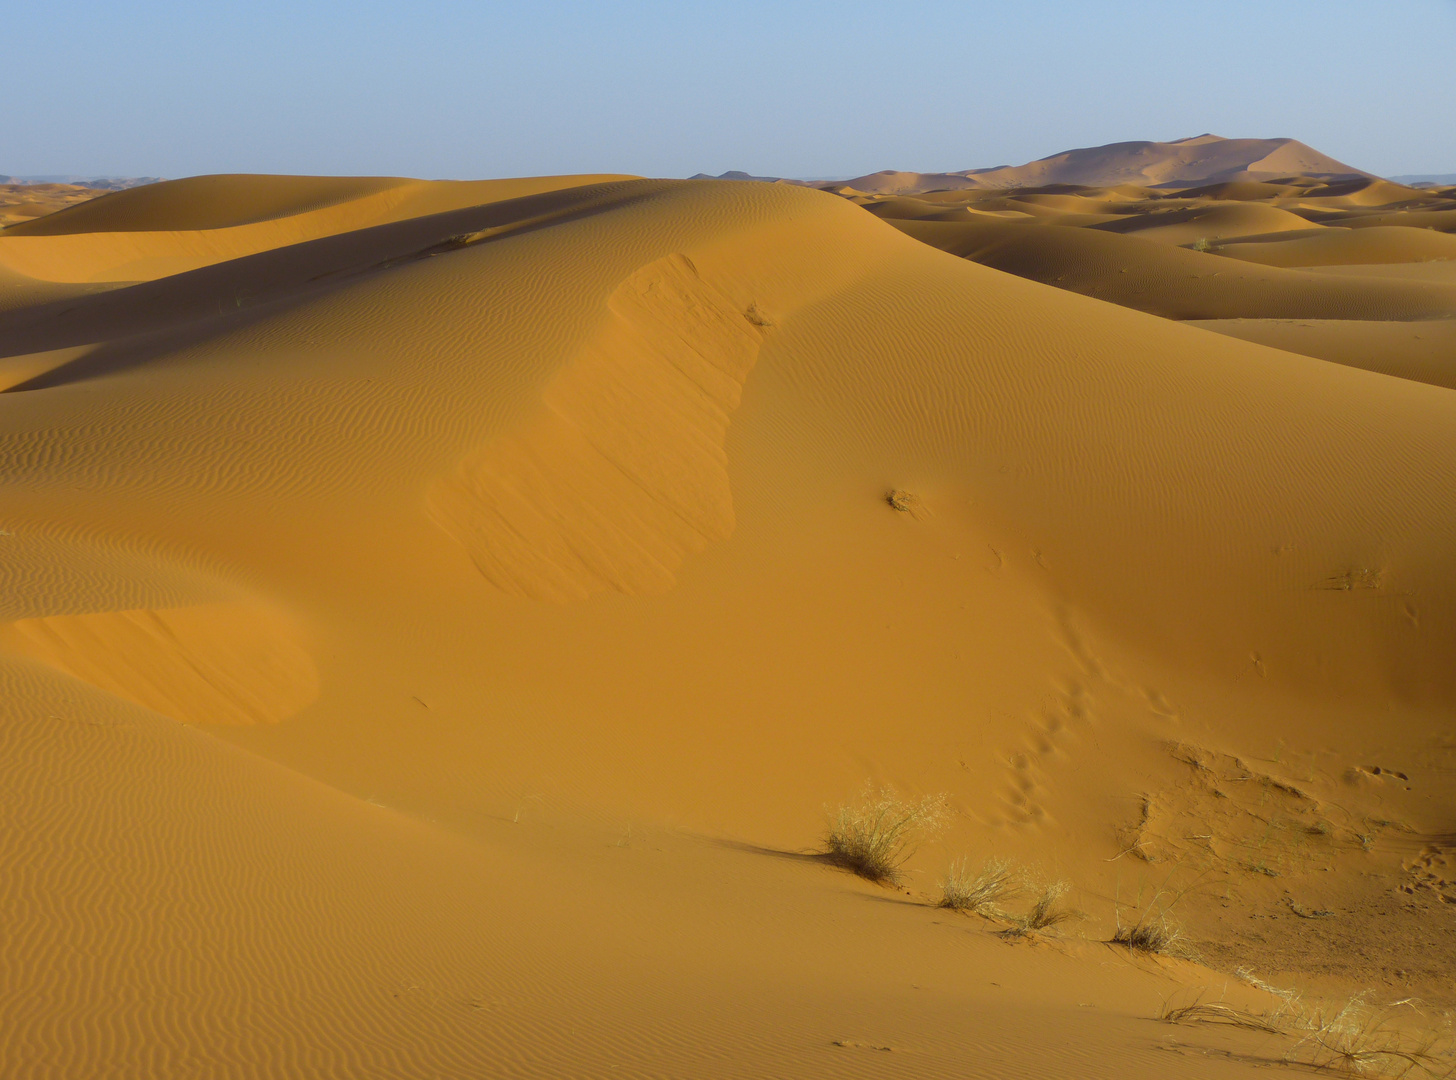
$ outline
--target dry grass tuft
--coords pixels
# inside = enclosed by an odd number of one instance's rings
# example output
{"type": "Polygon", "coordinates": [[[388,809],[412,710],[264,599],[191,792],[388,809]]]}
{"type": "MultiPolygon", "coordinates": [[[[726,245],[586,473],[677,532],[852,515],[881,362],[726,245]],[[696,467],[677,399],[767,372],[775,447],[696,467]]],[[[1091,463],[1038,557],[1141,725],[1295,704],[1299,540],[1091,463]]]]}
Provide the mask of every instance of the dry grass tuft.
{"type": "Polygon", "coordinates": [[[748,322],[755,326],[762,328],[769,328],[775,325],[773,321],[766,314],[761,311],[756,302],[750,304],[744,315],[748,322]]]}
{"type": "Polygon", "coordinates": [[[1169,914],[1187,893],[1203,884],[1207,871],[1199,875],[1181,889],[1170,891],[1168,885],[1178,868],[1175,868],[1147,900],[1143,902],[1141,886],[1134,904],[1124,906],[1119,897],[1115,900],[1116,927],[1112,941],[1136,952],[1166,955],[1184,958],[1194,958],[1195,954],[1187,940],[1181,925],[1169,914]],[[1125,906],[1131,908],[1137,915],[1136,921],[1125,925],[1122,920],[1125,906]]]}
{"type": "Polygon", "coordinates": [[[1318,1068],[1332,1069],[1364,1076],[1403,1077],[1409,1075],[1448,1076],[1452,1074],[1450,1033],[1425,1024],[1418,1030],[1403,1029],[1395,1024],[1395,1009],[1414,1004],[1408,1000],[1380,1008],[1368,1005],[1368,992],[1353,997],[1336,1011],[1318,1007],[1301,1012],[1300,1021],[1305,1033],[1285,1056],[1287,1061],[1304,1061],[1318,1068]]]}
{"type": "Polygon", "coordinates": [[[1081,912],[1065,903],[1063,899],[1071,889],[1066,881],[1052,881],[1036,890],[1036,897],[1031,908],[1025,914],[1009,917],[1013,925],[1001,935],[1010,938],[1027,937],[1041,931],[1053,928],[1065,922],[1083,918],[1081,912]]]}
{"type": "Polygon", "coordinates": [[[987,859],[978,872],[970,874],[963,859],[951,865],[944,880],[940,883],[942,891],[939,907],[991,917],[1005,917],[999,903],[1021,892],[1021,885],[1012,866],[1007,860],[987,859]]]}
{"type": "Polygon", "coordinates": [[[1155,915],[1146,911],[1135,924],[1127,926],[1118,925],[1112,941],[1135,951],[1177,956],[1187,955],[1189,951],[1180,925],[1168,917],[1165,910],[1155,915]]]}
{"type": "Polygon", "coordinates": [[[1158,1019],[1171,1023],[1216,1023],[1275,1034],[1284,1034],[1285,1028],[1280,1025],[1278,1015],[1265,1015],[1238,1009],[1221,1002],[1205,1002],[1199,999],[1189,1004],[1175,1007],[1167,1007],[1158,1019]]]}
{"type": "Polygon", "coordinates": [[[877,791],[867,786],[858,805],[844,805],[833,815],[825,841],[824,857],[829,861],[876,883],[898,883],[902,877],[901,868],[922,841],[936,834],[943,825],[947,814],[947,804],[945,795],[927,796],[918,802],[905,801],[889,787],[877,791]]]}
{"type": "Polygon", "coordinates": [[[1441,1024],[1432,1023],[1409,999],[1382,1006],[1369,1005],[1369,991],[1355,996],[1337,1007],[1324,1004],[1306,1005],[1295,992],[1270,987],[1242,973],[1248,982],[1277,996],[1281,1002],[1264,1014],[1236,1008],[1219,1001],[1205,1002],[1199,997],[1189,1004],[1165,1008],[1160,1020],[1173,1023],[1218,1023],[1294,1038],[1281,1061],[1360,1076],[1397,1078],[1410,1076],[1449,1077],[1456,1071],[1449,1017],[1441,1024]],[[1410,1009],[1412,1021],[1397,1024],[1397,1010],[1410,1009]]]}

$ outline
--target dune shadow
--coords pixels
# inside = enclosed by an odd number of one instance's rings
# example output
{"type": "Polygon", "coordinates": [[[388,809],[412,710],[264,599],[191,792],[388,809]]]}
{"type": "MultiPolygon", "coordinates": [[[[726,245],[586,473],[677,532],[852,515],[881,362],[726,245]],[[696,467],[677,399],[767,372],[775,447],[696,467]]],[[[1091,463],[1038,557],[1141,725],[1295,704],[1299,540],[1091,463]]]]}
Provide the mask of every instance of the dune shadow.
{"type": "Polygon", "coordinates": [[[745,853],[799,862],[807,862],[833,866],[837,865],[831,857],[821,852],[800,850],[793,851],[729,839],[706,836],[702,838],[717,846],[745,853]]]}
{"type": "MultiPolygon", "coordinates": [[[[839,870],[862,881],[869,881],[854,872],[853,868],[837,857],[829,853],[814,851],[794,851],[723,838],[705,836],[701,838],[719,847],[752,855],[781,859],[801,863],[809,863],[839,870]]],[[[897,906],[924,907],[926,903],[908,896],[895,885],[881,885],[885,890],[882,894],[856,893],[868,902],[889,904],[897,906]]]]}
{"type": "Polygon", "coordinates": [[[657,190],[650,182],[635,182],[642,190],[622,192],[622,182],[592,185],[411,218],[283,246],[82,298],[68,297],[0,317],[0,330],[6,338],[0,358],[103,342],[90,352],[4,389],[4,393],[28,392],[72,384],[144,366],[154,359],[160,343],[171,344],[175,338],[206,338],[313,299],[369,274],[589,218],[647,199],[657,190]]]}

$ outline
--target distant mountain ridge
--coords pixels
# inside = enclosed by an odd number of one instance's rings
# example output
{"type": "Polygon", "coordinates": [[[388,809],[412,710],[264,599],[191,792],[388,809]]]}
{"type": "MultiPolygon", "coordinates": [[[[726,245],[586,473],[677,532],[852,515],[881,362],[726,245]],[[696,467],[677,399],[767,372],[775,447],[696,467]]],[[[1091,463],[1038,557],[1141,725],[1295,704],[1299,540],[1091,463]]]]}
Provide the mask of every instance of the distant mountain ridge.
{"type": "MultiPolygon", "coordinates": [[[[1229,139],[1209,134],[1167,142],[1129,141],[1067,151],[1018,166],[1001,166],[955,172],[925,173],[886,170],[843,181],[843,186],[870,193],[903,194],[943,189],[1036,187],[1061,184],[1103,188],[1125,184],[1147,187],[1184,188],[1224,182],[1271,180],[1294,175],[1332,179],[1374,178],[1373,174],[1356,169],[1293,139],[1229,139]]],[[[724,173],[722,179],[766,180],[805,184],[810,182],[751,176],[745,173],[724,173]]]]}
{"type": "Polygon", "coordinates": [[[1404,184],[1408,186],[1421,185],[1429,185],[1441,187],[1456,185],[1456,172],[1446,174],[1410,174],[1388,177],[1392,182],[1404,184]]]}
{"type": "Polygon", "coordinates": [[[66,184],[100,190],[119,190],[158,182],[163,178],[157,177],[128,177],[94,176],[52,174],[48,175],[14,176],[0,176],[0,184],[24,186],[46,184],[66,184]]]}

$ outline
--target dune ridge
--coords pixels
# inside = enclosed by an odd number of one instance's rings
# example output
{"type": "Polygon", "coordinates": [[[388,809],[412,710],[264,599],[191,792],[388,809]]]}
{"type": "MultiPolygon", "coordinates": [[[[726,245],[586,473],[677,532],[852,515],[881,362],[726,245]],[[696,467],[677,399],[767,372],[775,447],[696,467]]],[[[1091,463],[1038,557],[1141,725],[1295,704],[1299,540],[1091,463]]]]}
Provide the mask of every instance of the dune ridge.
{"type": "Polygon", "coordinates": [[[1002,166],[942,172],[920,172],[889,169],[844,180],[825,183],[752,175],[737,170],[713,178],[701,173],[691,179],[732,179],[821,186],[834,190],[844,187],[867,194],[917,194],[934,191],[1032,188],[1053,185],[1112,187],[1123,185],[1168,188],[1192,188],[1215,185],[1250,184],[1295,177],[1329,180],[1371,180],[1374,175],[1347,165],[1293,139],[1230,139],[1208,134],[1166,142],[1128,141],[1062,152],[1018,166],[1002,166]]]}
{"type": "Polygon", "coordinates": [[[1311,234],[1371,232],[1330,251],[1399,254],[1409,221],[1446,222],[1445,195],[1312,179],[1189,196],[1141,187],[956,192],[889,198],[780,185],[589,176],[469,184],[232,177],[125,191],[0,235],[0,265],[30,282],[0,314],[0,461],[4,468],[3,785],[0,1070],[12,1075],[392,1076],[1211,1076],[1260,1076],[1293,1042],[1243,1029],[1153,1025],[1169,996],[1218,985],[1242,1009],[1276,1001],[1235,970],[1330,998],[1366,988],[1449,1007],[1456,949],[1456,751],[1442,725],[1456,701],[1456,401],[1445,386],[1239,339],[1233,324],[1434,328],[1453,287],[1440,281],[1317,272],[1311,234]],[[900,890],[865,883],[816,857],[827,814],[866,784],[945,798],[950,822],[909,861],[900,890]],[[992,855],[1072,884],[1081,922],[1010,941],[1008,924],[937,909],[937,882],[952,859],[992,855]],[[1137,896],[1173,876],[1195,958],[1147,958],[1108,944],[1137,896]],[[1176,233],[1203,220],[1270,246],[1244,261],[1176,233]]]}

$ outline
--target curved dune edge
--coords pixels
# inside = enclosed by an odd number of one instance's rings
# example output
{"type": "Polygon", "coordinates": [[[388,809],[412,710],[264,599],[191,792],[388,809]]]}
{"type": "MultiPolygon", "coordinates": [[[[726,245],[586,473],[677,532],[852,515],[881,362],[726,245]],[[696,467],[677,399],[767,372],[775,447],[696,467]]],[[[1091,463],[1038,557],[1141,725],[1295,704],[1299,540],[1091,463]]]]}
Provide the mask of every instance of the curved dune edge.
{"type": "MultiPolygon", "coordinates": [[[[0,971],[0,1075],[615,1077],[1252,1076],[1275,1062],[1216,1056],[1266,1033],[1153,1025],[1170,994],[1230,993],[1254,1009],[1278,1004],[1224,972],[1243,970],[1314,996],[1313,973],[1451,1004],[1455,744],[1449,743],[1456,633],[1456,399],[1446,392],[1262,348],[1010,276],[922,245],[843,199],[784,186],[645,181],[424,220],[15,317],[16,361],[94,340],[98,351],[0,400],[8,505],[0,523],[0,613],[60,656],[0,655],[0,971]],[[328,673],[317,701],[290,722],[190,728],[70,674],[85,662],[140,684],[144,659],[175,700],[194,665],[221,665],[260,608],[257,650],[292,641],[328,673]],[[906,893],[887,892],[803,854],[866,782],[948,799],[954,817],[907,869],[906,893]],[[996,935],[1007,925],[934,908],[947,866],[994,856],[1067,879],[1086,921],[1014,946],[996,935]],[[1105,944],[1136,898],[1197,884],[1173,913],[1213,968],[1128,955],[1105,944]]],[[[1105,232],[1090,234],[1147,260],[1188,256],[1189,290],[1221,287],[1234,261],[1105,232]]],[[[1120,278],[1128,262],[1109,258],[1085,272],[1120,278]]],[[[193,722],[211,706],[165,702],[193,722]]]]}
{"type": "Polygon", "coordinates": [[[578,357],[546,386],[540,411],[524,426],[465,459],[454,474],[433,484],[427,497],[430,516],[466,548],[481,573],[503,591],[562,604],[608,590],[632,594],[661,592],[675,584],[675,571],[687,556],[732,534],[734,517],[723,443],[746,379],[757,358],[766,318],[755,310],[740,311],[729,298],[702,279],[691,259],[676,253],[644,266],[624,281],[608,299],[609,316],[578,357]]]}
{"type": "Polygon", "coordinates": [[[33,379],[81,359],[96,349],[95,345],[82,345],[0,358],[0,393],[4,393],[33,379]]]}
{"type": "Polygon", "coordinates": [[[271,177],[274,200],[285,199],[292,186],[303,185],[291,200],[234,221],[228,212],[228,195],[238,189],[195,192],[201,181],[251,178],[201,177],[131,189],[75,208],[79,213],[6,230],[0,241],[0,272],[42,285],[72,284],[113,285],[155,280],[263,252],[418,217],[626,178],[617,174],[478,181],[391,180],[368,187],[317,185],[312,177],[271,177]],[[125,213],[129,201],[145,201],[150,214],[140,217],[147,228],[136,228],[137,219],[125,213]],[[166,213],[173,203],[190,212],[166,213]]]}
{"type": "Polygon", "coordinates": [[[297,713],[319,697],[320,679],[310,654],[297,642],[298,630],[287,616],[259,605],[231,602],[166,609],[144,609],[24,619],[0,626],[0,650],[38,661],[128,701],[185,723],[235,725],[276,723],[297,713]]]}

